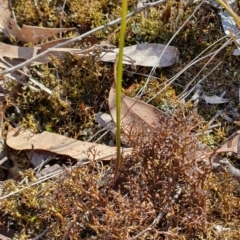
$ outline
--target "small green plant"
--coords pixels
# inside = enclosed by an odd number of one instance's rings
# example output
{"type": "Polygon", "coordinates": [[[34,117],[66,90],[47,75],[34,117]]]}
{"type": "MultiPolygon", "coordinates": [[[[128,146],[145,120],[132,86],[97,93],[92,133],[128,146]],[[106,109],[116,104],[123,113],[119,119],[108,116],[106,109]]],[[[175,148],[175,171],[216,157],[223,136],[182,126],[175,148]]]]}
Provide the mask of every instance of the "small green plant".
{"type": "MultiPolygon", "coordinates": [[[[126,139],[133,148],[133,153],[125,158],[121,157],[120,140],[120,117],[118,121],[118,158],[116,164],[97,163],[93,161],[88,164],[74,168],[69,167],[60,178],[56,178],[37,184],[36,171],[26,171],[30,162],[25,156],[17,153],[12,160],[23,173],[17,176],[25,181],[10,180],[4,181],[3,192],[0,201],[0,228],[15,228],[15,239],[33,239],[48,230],[42,238],[47,239],[156,239],[239,239],[239,217],[240,201],[239,184],[224,172],[217,175],[193,156],[195,151],[201,150],[198,145],[192,145],[191,133],[185,124],[189,121],[186,117],[192,108],[190,100],[188,110],[180,112],[180,105],[177,96],[205,63],[201,61],[180,76],[178,81],[151,102],[155,106],[171,114],[178,123],[163,122],[153,135],[147,132],[133,134],[127,133],[126,139]],[[217,224],[232,230],[218,234],[214,228],[217,224]],[[115,168],[114,180],[118,183],[111,189],[112,177],[111,170],[115,168]],[[159,222],[151,228],[152,224],[157,218],[159,222]],[[2,197],[8,194],[13,194],[7,198],[2,197]],[[137,238],[142,231],[146,233],[137,238]],[[181,194],[175,197],[181,188],[181,194]],[[177,105],[178,111],[173,113],[177,105]]],[[[23,89],[15,83],[8,83],[8,89],[11,93],[6,100],[6,120],[37,132],[41,129],[75,138],[81,140],[85,140],[99,129],[94,122],[95,114],[99,111],[108,111],[107,100],[108,93],[113,77],[112,64],[99,62],[92,56],[75,56],[69,55],[63,60],[52,57],[51,62],[40,66],[31,67],[31,75],[54,92],[53,97],[41,92],[37,93],[27,89],[23,89]],[[16,112],[14,105],[20,109],[21,115],[16,112]]],[[[67,1],[63,12],[59,11],[64,1],[26,0],[12,1],[18,24],[35,25],[49,27],[59,27],[61,22],[62,27],[77,27],[76,32],[64,33],[63,37],[73,37],[119,17],[121,7],[118,0],[92,0],[90,5],[89,0],[77,0],[67,1]]],[[[118,26],[99,31],[96,35],[123,49],[124,41],[126,46],[144,42],[165,44],[188,17],[196,5],[187,3],[183,0],[173,0],[164,5],[146,10],[143,15],[138,14],[131,18],[128,25],[121,27],[121,32],[109,36],[118,26]]],[[[179,62],[173,67],[158,69],[141,100],[147,101],[159,91],[171,77],[183,68],[204,49],[223,36],[220,19],[209,4],[204,4],[195,16],[171,43],[181,51],[179,62]]],[[[218,61],[223,61],[223,66],[202,82],[204,93],[211,95],[218,95],[227,89],[227,97],[231,97],[230,110],[240,110],[238,95],[235,90],[239,82],[238,67],[239,59],[232,56],[233,45],[226,48],[225,52],[214,60],[205,71],[209,71],[218,61]]],[[[118,85],[118,99],[121,104],[121,90],[127,95],[133,97],[144,84],[149,72],[149,68],[139,68],[133,72],[132,66],[123,66],[120,54],[115,64],[115,71],[119,76],[114,79],[118,85]]],[[[210,145],[220,144],[225,136],[240,122],[238,117],[230,124],[220,118],[223,128],[213,132],[208,138],[202,139],[210,145]]],[[[216,113],[220,106],[206,104],[201,99],[198,108],[198,114],[208,122],[216,113]]],[[[124,0],[123,4],[127,4],[129,11],[133,11],[136,1],[124,0]]],[[[208,124],[199,127],[200,134],[206,131],[208,124]]],[[[75,46],[84,49],[90,47],[79,43],[75,46]]],[[[62,164],[62,158],[49,162],[62,164]]],[[[193,127],[198,123],[195,116],[193,127]]],[[[122,26],[125,19],[122,11],[122,26]]],[[[218,48],[222,41],[211,50],[218,48]]],[[[182,103],[185,109],[187,103],[182,103]]]]}
{"type": "Polygon", "coordinates": [[[122,19],[121,24],[120,35],[119,48],[119,52],[118,56],[116,60],[117,67],[117,71],[116,76],[117,74],[116,85],[116,122],[117,130],[116,134],[117,152],[117,158],[115,167],[114,178],[114,182],[116,181],[120,166],[121,162],[121,97],[122,83],[123,67],[122,63],[123,57],[123,51],[125,39],[126,27],[126,18],[127,12],[128,0],[123,0],[122,3],[122,15],[121,13],[122,19]]]}

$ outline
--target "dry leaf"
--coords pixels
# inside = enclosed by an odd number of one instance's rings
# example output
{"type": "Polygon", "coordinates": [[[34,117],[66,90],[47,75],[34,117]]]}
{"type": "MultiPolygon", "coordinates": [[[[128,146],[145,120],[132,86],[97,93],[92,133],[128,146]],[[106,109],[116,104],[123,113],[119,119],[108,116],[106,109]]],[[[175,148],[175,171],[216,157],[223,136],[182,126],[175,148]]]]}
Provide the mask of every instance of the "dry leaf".
{"type": "Polygon", "coordinates": [[[6,143],[10,147],[17,150],[28,150],[32,149],[32,144],[35,150],[43,150],[55,153],[61,155],[66,155],[72,158],[79,159],[99,159],[108,160],[115,156],[116,148],[103,145],[75,140],[58,134],[48,132],[44,132],[40,134],[34,134],[30,131],[25,129],[20,129],[9,127],[6,143]],[[90,151],[96,153],[95,157],[90,154],[89,150],[90,151]]]}
{"type": "MultiPolygon", "coordinates": [[[[0,67],[4,68],[8,68],[10,63],[11,66],[15,66],[33,57],[35,57],[40,53],[41,49],[41,47],[20,47],[12,45],[1,43],[0,44],[0,67]]],[[[63,59],[68,51],[70,50],[67,48],[62,49],[60,48],[55,49],[57,48],[51,50],[42,57],[38,58],[37,61],[36,61],[31,64],[32,66],[50,62],[51,60],[50,56],[53,56],[58,58],[59,59],[63,59]]]]}
{"type": "MultiPolygon", "coordinates": [[[[238,48],[233,51],[233,55],[238,56],[240,48],[239,47],[240,41],[239,34],[239,30],[237,26],[236,22],[234,18],[228,11],[224,10],[225,11],[219,11],[219,14],[221,18],[222,23],[222,27],[226,35],[232,37],[234,40],[236,44],[237,47],[238,48]]],[[[237,0],[233,0],[229,1],[229,0],[225,2],[234,12],[236,12],[238,8],[238,2],[237,0]]]]}
{"type": "Polygon", "coordinates": [[[39,49],[38,53],[41,53],[49,49],[50,48],[54,47],[58,44],[63,43],[70,40],[71,39],[73,38],[60,38],[62,39],[58,39],[44,43],[38,45],[36,46],[40,47],[40,51],[39,49]]]}
{"type": "Polygon", "coordinates": [[[208,96],[204,94],[203,94],[202,98],[204,99],[207,104],[222,104],[230,101],[228,100],[230,99],[228,99],[214,95],[215,96],[208,96]]]}
{"type": "MultiPolygon", "coordinates": [[[[145,126],[147,131],[153,130],[161,126],[161,121],[167,119],[170,121],[171,118],[161,111],[154,107],[141,101],[134,99],[122,94],[121,101],[121,123],[123,127],[126,132],[131,130],[135,132],[141,131],[143,126],[145,126]]],[[[115,123],[116,121],[116,86],[113,82],[109,95],[109,103],[110,113],[115,123]]]]}
{"type": "Polygon", "coordinates": [[[6,44],[0,42],[0,58],[4,57],[15,58],[25,59],[25,60],[33,57],[37,55],[38,51],[42,48],[38,47],[20,47],[12,45],[6,44]]]}
{"type": "MultiPolygon", "coordinates": [[[[22,47],[1,43],[0,44],[0,67],[4,68],[8,68],[10,63],[10,66],[15,66],[33,57],[36,57],[41,49],[41,47],[22,47]]],[[[53,50],[54,51],[48,53],[42,57],[37,59],[38,60],[31,65],[36,65],[49,62],[50,60],[50,56],[52,55],[61,59],[65,57],[65,53],[69,51],[68,50],[64,52],[60,50],[59,51],[53,50]]]]}
{"type": "Polygon", "coordinates": [[[25,152],[29,160],[30,162],[31,160],[32,165],[35,167],[39,166],[41,164],[45,161],[49,159],[54,159],[55,156],[56,158],[56,154],[49,152],[39,150],[35,150],[35,149],[33,150],[25,150],[25,152]]]}
{"type": "MultiPolygon", "coordinates": [[[[71,48],[51,48],[53,47],[60,43],[67,41],[72,38],[68,38],[66,39],[60,39],[48,42],[37,46],[31,47],[20,47],[12,45],[1,43],[0,44],[0,67],[3,68],[8,68],[10,63],[10,66],[15,66],[19,64],[24,62],[24,61],[37,56],[39,54],[47,50],[48,50],[48,54],[47,52],[43,57],[38,58],[37,61],[36,61],[31,64],[32,66],[44,63],[47,63],[51,61],[51,56],[53,56],[59,59],[64,59],[67,53],[77,49],[71,48]]],[[[83,44],[86,43],[90,45],[95,45],[98,41],[98,40],[94,35],[83,38],[83,39],[77,43],[83,44]]]]}
{"type": "Polygon", "coordinates": [[[8,0],[1,0],[0,3],[0,31],[6,34],[7,34],[6,28],[7,28],[9,21],[9,20],[11,17],[11,13],[9,9],[9,4],[8,0]]]}
{"type": "MultiPolygon", "coordinates": [[[[163,55],[159,63],[159,58],[166,45],[159,44],[153,43],[149,43],[151,44],[141,44],[124,47],[124,56],[125,54],[123,61],[124,64],[131,64],[149,67],[166,67],[174,65],[178,60],[179,56],[179,52],[177,48],[172,46],[168,46],[163,55]]],[[[101,55],[101,61],[108,62],[115,62],[116,56],[118,52],[118,48],[113,50],[113,52],[109,52],[103,53],[101,55]]]]}
{"type": "Polygon", "coordinates": [[[240,154],[240,131],[236,131],[235,133],[231,135],[225,143],[216,151],[217,153],[226,152],[232,152],[238,154],[240,154]]]}
{"type": "Polygon", "coordinates": [[[21,30],[14,19],[10,19],[9,22],[9,23],[5,28],[8,33],[16,37],[18,41],[29,42],[33,43],[37,43],[49,37],[61,32],[73,30],[76,28],[48,28],[33,26],[29,26],[23,25],[21,30]]]}
{"type": "Polygon", "coordinates": [[[42,170],[36,174],[36,178],[37,176],[38,178],[42,176],[45,176],[49,174],[53,174],[53,173],[58,171],[63,169],[62,168],[59,164],[55,164],[51,166],[47,165],[42,170]]]}
{"type": "MultiPolygon", "coordinates": [[[[11,229],[8,227],[4,228],[0,228],[0,240],[9,240],[14,239],[14,235],[18,232],[15,230],[11,229]]],[[[1,197],[1,193],[0,195],[1,197]]]]}
{"type": "Polygon", "coordinates": [[[16,21],[15,20],[11,18],[11,13],[8,6],[9,2],[6,0],[1,0],[0,5],[0,29],[3,33],[9,37],[11,35],[16,36],[17,40],[27,42],[37,43],[49,37],[61,32],[68,31],[75,29],[76,28],[46,28],[34,26],[28,26],[24,25],[23,24],[22,29],[18,26],[16,21]]]}

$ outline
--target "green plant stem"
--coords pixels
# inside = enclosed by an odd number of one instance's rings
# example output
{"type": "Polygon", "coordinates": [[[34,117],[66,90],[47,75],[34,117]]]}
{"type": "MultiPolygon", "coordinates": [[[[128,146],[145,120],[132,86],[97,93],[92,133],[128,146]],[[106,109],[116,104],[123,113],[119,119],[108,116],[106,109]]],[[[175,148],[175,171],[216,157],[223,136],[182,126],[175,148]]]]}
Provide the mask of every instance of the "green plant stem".
{"type": "Polygon", "coordinates": [[[233,18],[237,25],[240,26],[240,19],[238,15],[236,14],[235,13],[227,3],[223,0],[216,0],[216,2],[222,6],[233,18]]]}
{"type": "Polygon", "coordinates": [[[121,163],[121,135],[121,99],[122,79],[123,67],[122,63],[123,57],[123,50],[125,41],[126,23],[128,0],[123,0],[122,3],[122,12],[121,17],[122,17],[120,33],[119,47],[119,51],[117,63],[117,72],[116,93],[116,129],[117,127],[116,134],[117,155],[117,157],[114,174],[114,182],[116,181],[121,163]]]}

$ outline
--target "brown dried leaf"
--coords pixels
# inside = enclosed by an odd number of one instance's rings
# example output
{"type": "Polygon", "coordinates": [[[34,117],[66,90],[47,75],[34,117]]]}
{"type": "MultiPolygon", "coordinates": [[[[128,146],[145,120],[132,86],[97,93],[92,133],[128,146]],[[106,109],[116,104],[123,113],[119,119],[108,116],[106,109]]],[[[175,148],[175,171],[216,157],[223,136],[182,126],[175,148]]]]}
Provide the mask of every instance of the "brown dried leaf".
{"type": "MultiPolygon", "coordinates": [[[[17,231],[7,228],[0,228],[0,240],[10,240],[14,238],[14,236],[17,232],[17,231]]],[[[1,197],[1,193],[0,195],[1,197]]]]}
{"type": "MultiPolygon", "coordinates": [[[[161,126],[161,121],[171,120],[171,118],[163,112],[156,108],[151,105],[145,103],[141,101],[134,99],[122,94],[121,109],[121,122],[123,130],[127,132],[131,130],[135,132],[141,131],[143,126],[145,126],[147,131],[153,130],[161,126]]],[[[110,90],[109,97],[109,104],[110,112],[115,123],[116,121],[116,85],[114,82],[110,90]]]]}
{"type": "MultiPolygon", "coordinates": [[[[37,46],[33,47],[22,47],[1,43],[0,44],[0,67],[4,68],[8,68],[10,63],[11,66],[15,66],[29,59],[37,56],[42,50],[40,46],[38,48],[37,46]]],[[[66,56],[66,52],[69,52],[70,48],[54,48],[53,50],[49,49],[49,52],[44,55],[31,64],[32,66],[36,65],[50,62],[51,60],[50,56],[54,56],[58,58],[58,59],[62,59],[66,56]]]]}
{"type": "Polygon", "coordinates": [[[6,44],[0,42],[0,55],[1,59],[3,57],[16,58],[25,59],[25,60],[33,57],[37,55],[37,54],[40,49],[40,47],[20,47],[12,45],[6,44]]]}
{"type": "Polygon", "coordinates": [[[2,0],[0,4],[0,28],[1,32],[2,32],[8,36],[11,35],[16,36],[17,40],[27,42],[37,43],[49,37],[61,32],[68,31],[75,29],[76,28],[46,28],[34,26],[28,26],[24,25],[23,24],[22,29],[18,26],[16,21],[15,20],[11,18],[11,13],[9,9],[9,4],[7,0],[2,0]]]}
{"type": "Polygon", "coordinates": [[[23,25],[21,30],[14,19],[9,19],[9,21],[8,25],[5,26],[5,31],[6,29],[7,33],[12,35],[16,37],[18,41],[29,42],[33,43],[37,43],[49,37],[61,32],[73,30],[76,28],[46,28],[34,26],[29,26],[23,25]]]}
{"type": "Polygon", "coordinates": [[[58,39],[44,43],[38,45],[36,46],[40,47],[40,49],[38,53],[41,53],[49,49],[50,48],[54,47],[58,44],[63,43],[73,38],[61,38],[63,39],[58,39]]]}
{"type": "MultiPolygon", "coordinates": [[[[11,67],[17,65],[33,57],[37,56],[39,52],[41,49],[41,47],[22,47],[1,43],[0,44],[0,67],[4,68],[8,68],[10,63],[11,67]]],[[[48,56],[53,55],[57,57],[62,58],[66,55],[61,51],[57,52],[56,50],[55,52],[51,52],[47,54],[43,57],[38,59],[36,63],[35,61],[32,65],[35,65],[49,62],[50,60],[48,56]]]]}
{"type": "Polygon", "coordinates": [[[0,31],[5,33],[6,35],[7,33],[6,28],[7,28],[9,21],[9,20],[11,17],[11,13],[9,9],[9,4],[8,0],[1,0],[0,3],[0,31]]]}
{"type": "Polygon", "coordinates": [[[226,152],[232,152],[238,154],[240,154],[240,131],[236,131],[235,133],[231,135],[225,143],[216,151],[217,153],[226,152]]]}
{"type": "MultiPolygon", "coordinates": [[[[75,49],[73,48],[52,48],[55,46],[60,43],[66,42],[67,41],[71,39],[72,38],[67,38],[65,39],[61,39],[50,41],[46,43],[37,46],[31,47],[20,47],[12,45],[1,43],[0,44],[0,67],[3,68],[8,68],[10,63],[11,66],[15,66],[31,58],[35,57],[39,54],[47,50],[50,50],[45,55],[37,59],[37,61],[36,61],[31,64],[32,66],[44,63],[47,63],[51,61],[50,55],[51,56],[53,56],[59,59],[64,59],[67,53],[75,49]]],[[[96,44],[99,40],[93,35],[84,38],[80,41],[77,43],[82,44],[86,43],[92,45],[96,44]]]]}
{"type": "MultiPolygon", "coordinates": [[[[166,67],[174,65],[178,60],[179,56],[179,52],[177,48],[172,46],[168,46],[164,53],[159,62],[159,58],[163,51],[166,45],[159,44],[155,43],[151,43],[147,44],[141,44],[129,46],[124,48],[124,56],[125,54],[123,61],[124,64],[132,64],[141,66],[152,67],[166,67]],[[132,60],[136,61],[133,64],[132,60]]],[[[113,52],[102,53],[101,56],[101,61],[108,62],[115,62],[116,56],[118,52],[118,48],[113,50],[113,52]]]]}
{"type": "Polygon", "coordinates": [[[51,166],[48,166],[50,165],[44,167],[38,174],[37,172],[36,177],[38,177],[45,176],[49,174],[53,174],[53,173],[58,171],[62,169],[60,165],[59,164],[55,164],[51,166]]]}
{"type": "Polygon", "coordinates": [[[16,21],[15,20],[11,18],[11,13],[8,6],[9,6],[9,2],[6,0],[1,0],[0,5],[0,31],[7,35],[8,36],[12,35],[16,37],[18,39],[16,40],[27,42],[37,43],[49,37],[61,32],[68,31],[75,29],[76,28],[46,28],[34,26],[28,26],[24,25],[23,24],[22,29],[18,26],[16,21]]]}
{"type": "Polygon", "coordinates": [[[17,150],[28,150],[32,149],[32,144],[36,150],[43,150],[55,153],[61,155],[66,155],[72,158],[79,159],[86,159],[84,158],[90,159],[94,157],[88,152],[92,149],[96,154],[94,159],[98,159],[109,160],[114,156],[116,152],[116,148],[98,144],[80,141],[63,136],[58,134],[47,132],[43,132],[39,134],[35,134],[28,130],[9,127],[6,143],[10,147],[17,150]]]}

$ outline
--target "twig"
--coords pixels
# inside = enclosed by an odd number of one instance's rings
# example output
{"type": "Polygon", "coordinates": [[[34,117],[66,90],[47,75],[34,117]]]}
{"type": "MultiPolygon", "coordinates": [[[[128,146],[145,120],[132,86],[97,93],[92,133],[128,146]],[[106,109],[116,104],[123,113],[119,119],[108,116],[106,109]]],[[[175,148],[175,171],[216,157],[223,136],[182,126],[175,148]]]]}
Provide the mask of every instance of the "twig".
{"type": "Polygon", "coordinates": [[[175,202],[179,197],[183,189],[179,187],[176,194],[174,196],[172,200],[166,203],[162,210],[158,215],[156,219],[144,230],[140,232],[140,233],[133,237],[128,240],[133,240],[138,238],[147,232],[153,229],[160,221],[166,214],[170,206],[170,204],[174,204],[175,202]]]}
{"type": "Polygon", "coordinates": [[[195,64],[203,60],[208,57],[211,57],[217,50],[211,53],[207,54],[207,55],[200,58],[199,57],[203,55],[206,51],[212,47],[212,46],[221,41],[225,38],[227,38],[227,36],[225,36],[220,39],[219,39],[215,42],[209,46],[196,57],[186,66],[174,76],[164,83],[165,84],[163,88],[150,99],[146,102],[148,103],[152,101],[155,97],[159,95],[169,86],[182,74],[189,68],[193,66],[195,64]]]}
{"type": "MultiPolygon", "coordinates": [[[[118,24],[121,22],[122,18],[119,18],[110,22],[105,25],[100,26],[81,35],[75,38],[69,40],[65,42],[57,44],[54,48],[59,48],[76,42],[80,40],[85,37],[104,29],[104,28],[118,24]]],[[[44,56],[51,51],[50,50],[50,49],[47,50],[34,57],[29,59],[24,62],[13,67],[8,68],[1,72],[2,75],[15,71],[25,66],[27,66],[31,64],[31,63],[35,61],[39,58],[44,56]]],[[[142,11],[147,9],[158,5],[167,2],[167,0],[160,0],[153,3],[149,3],[142,7],[143,8],[138,8],[134,11],[130,13],[126,16],[127,19],[142,11]]]]}
{"type": "MultiPolygon", "coordinates": [[[[27,77],[27,78],[41,89],[50,95],[52,94],[52,91],[36,80],[29,76],[24,72],[18,69],[17,72],[18,72],[27,77]]],[[[7,74],[6,76],[11,79],[14,80],[18,81],[18,83],[23,84],[21,85],[26,86],[35,91],[39,91],[40,90],[36,88],[23,82],[20,80],[12,76],[10,75],[12,74],[7,74]]],[[[12,65],[3,59],[0,59],[6,64],[12,67],[12,65]]]]}
{"type": "Polygon", "coordinates": [[[198,59],[197,58],[197,57],[189,64],[185,67],[173,77],[168,80],[166,85],[158,92],[151,98],[146,102],[148,103],[150,102],[159,95],[168,87],[183,73],[189,68],[195,64],[205,59],[206,58],[210,57],[215,54],[215,53],[217,50],[213,52],[212,52],[209,54],[198,59]]]}
{"type": "MultiPolygon", "coordinates": [[[[214,67],[211,71],[206,74],[208,75],[206,75],[202,78],[187,92],[182,95],[183,96],[178,98],[181,100],[184,100],[186,98],[191,94],[198,84],[200,84],[218,68],[223,62],[222,60],[221,62],[220,62],[215,66],[214,67]]],[[[197,74],[188,84],[185,88],[185,89],[189,87],[192,82],[197,78],[202,71],[204,69],[205,69],[208,64],[212,60],[215,55],[215,51],[214,54],[212,56],[204,66],[197,74]]],[[[216,53],[217,55],[217,52],[216,53]]]]}
{"type": "Polygon", "coordinates": [[[227,172],[234,177],[240,180],[240,170],[235,167],[225,158],[221,160],[220,159],[219,163],[214,163],[213,165],[213,169],[217,169],[221,166],[226,168],[227,172]]]}
{"type": "Polygon", "coordinates": [[[9,3],[9,7],[12,14],[13,19],[16,21],[17,21],[16,18],[15,14],[12,7],[12,1],[10,0],[9,3]]]}
{"type": "MultiPolygon", "coordinates": [[[[232,43],[232,39],[228,39],[219,49],[214,52],[214,53],[208,61],[202,68],[194,78],[190,81],[182,92],[179,97],[181,99],[183,98],[184,92],[185,94],[188,88],[192,83],[200,74],[213,59],[219,52],[230,44],[232,43]]],[[[213,68],[212,72],[214,70],[213,68]]],[[[185,96],[184,97],[185,99],[185,96]]]]}
{"type": "Polygon", "coordinates": [[[52,91],[39,82],[34,79],[30,77],[29,76],[29,80],[39,87],[41,89],[50,95],[52,94],[52,91]]]}
{"type": "Polygon", "coordinates": [[[34,238],[29,239],[31,240],[37,240],[43,237],[50,229],[50,227],[47,227],[43,232],[34,238]]]}
{"type": "Polygon", "coordinates": [[[217,112],[208,123],[208,126],[211,126],[216,119],[220,116],[223,110],[217,110],[217,112]]]}
{"type": "Polygon", "coordinates": [[[0,161],[0,166],[9,159],[5,156],[6,157],[3,157],[0,161]]]}

